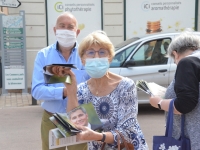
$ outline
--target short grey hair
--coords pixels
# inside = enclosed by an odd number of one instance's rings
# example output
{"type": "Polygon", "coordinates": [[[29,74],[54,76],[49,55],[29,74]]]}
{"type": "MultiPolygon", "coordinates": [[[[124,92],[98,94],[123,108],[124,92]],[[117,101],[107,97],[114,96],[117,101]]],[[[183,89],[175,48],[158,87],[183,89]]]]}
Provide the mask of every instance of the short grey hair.
{"type": "Polygon", "coordinates": [[[179,54],[183,54],[184,53],[188,50],[192,50],[194,51],[198,49],[199,49],[200,45],[200,36],[197,35],[190,31],[185,31],[183,32],[179,35],[174,38],[176,39],[173,39],[168,48],[168,55],[172,57],[173,58],[174,58],[173,51],[175,51],[179,54]]]}

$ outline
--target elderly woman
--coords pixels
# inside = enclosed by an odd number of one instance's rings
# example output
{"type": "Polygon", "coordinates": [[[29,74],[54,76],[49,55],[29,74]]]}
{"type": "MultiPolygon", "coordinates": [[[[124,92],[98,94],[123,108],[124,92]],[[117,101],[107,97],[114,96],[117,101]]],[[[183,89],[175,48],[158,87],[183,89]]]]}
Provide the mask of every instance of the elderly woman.
{"type": "Polygon", "coordinates": [[[83,131],[78,134],[78,138],[82,140],[92,140],[93,142],[88,143],[89,150],[100,150],[103,142],[107,143],[106,145],[106,149],[116,149],[117,141],[117,135],[116,130],[122,133],[126,140],[134,145],[135,150],[147,150],[148,148],[138,122],[137,119],[138,105],[137,92],[136,87],[134,83],[131,79],[120,76],[110,72],[108,70],[113,57],[114,57],[114,49],[113,45],[107,36],[105,32],[101,31],[96,31],[86,36],[80,44],[79,49],[79,54],[87,72],[91,78],[87,82],[81,83],[78,87],[78,93],[74,74],[71,72],[69,72],[72,80],[72,84],[66,84],[67,88],[68,98],[67,110],[69,111],[76,107],[80,104],[92,102],[100,119],[101,119],[108,123],[104,129],[104,133],[100,133],[83,126],[76,126],[83,131]]]}
{"type": "Polygon", "coordinates": [[[200,135],[200,105],[199,101],[200,101],[199,93],[200,71],[200,49],[199,51],[200,43],[200,37],[191,32],[185,31],[174,39],[169,46],[168,50],[168,54],[172,57],[177,65],[177,69],[176,71],[175,78],[169,86],[165,95],[166,99],[162,99],[158,97],[150,97],[150,104],[154,107],[159,108],[163,110],[168,111],[169,104],[172,98],[176,98],[174,102],[174,113],[176,114],[174,118],[173,133],[173,137],[177,139],[180,137],[180,126],[181,128],[180,122],[181,114],[185,114],[185,135],[190,139],[191,145],[192,150],[200,150],[200,141],[199,143],[200,135]]]}

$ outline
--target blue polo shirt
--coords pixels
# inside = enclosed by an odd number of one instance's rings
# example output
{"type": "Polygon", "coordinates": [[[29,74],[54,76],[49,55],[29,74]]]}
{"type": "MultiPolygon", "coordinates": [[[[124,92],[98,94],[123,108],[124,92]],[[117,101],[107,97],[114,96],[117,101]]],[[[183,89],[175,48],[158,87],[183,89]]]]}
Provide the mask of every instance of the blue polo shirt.
{"type": "Polygon", "coordinates": [[[51,84],[45,84],[45,82],[43,72],[43,67],[47,65],[54,64],[73,64],[79,69],[72,69],[72,70],[75,74],[76,75],[77,83],[78,84],[85,81],[89,79],[89,77],[85,71],[80,58],[78,54],[78,45],[76,41],[76,46],[74,47],[68,60],[67,62],[65,59],[57,48],[57,41],[56,43],[47,47],[43,49],[38,52],[35,60],[34,65],[32,80],[32,95],[36,100],[40,100],[44,101],[41,104],[42,108],[52,113],[59,112],[57,113],[62,113],[66,112],[66,110],[67,98],[63,99],[63,93],[64,85],[63,83],[51,84]]]}

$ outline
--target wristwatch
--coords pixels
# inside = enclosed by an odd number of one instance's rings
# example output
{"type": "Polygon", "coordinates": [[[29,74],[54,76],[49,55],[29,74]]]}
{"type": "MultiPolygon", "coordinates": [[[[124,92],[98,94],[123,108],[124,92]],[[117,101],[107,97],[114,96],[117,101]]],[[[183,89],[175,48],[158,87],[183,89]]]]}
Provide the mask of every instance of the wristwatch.
{"type": "Polygon", "coordinates": [[[101,142],[105,142],[106,136],[104,133],[102,133],[103,137],[101,141],[101,142]]]}
{"type": "Polygon", "coordinates": [[[157,104],[159,109],[161,110],[161,104],[163,100],[164,99],[160,100],[158,104],[157,104]]]}

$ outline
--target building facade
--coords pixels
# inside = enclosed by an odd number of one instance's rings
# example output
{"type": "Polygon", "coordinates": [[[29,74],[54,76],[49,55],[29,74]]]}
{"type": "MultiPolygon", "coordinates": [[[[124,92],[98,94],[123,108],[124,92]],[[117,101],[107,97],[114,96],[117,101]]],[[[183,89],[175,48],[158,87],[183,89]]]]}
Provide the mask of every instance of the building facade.
{"type": "MultiPolygon", "coordinates": [[[[27,64],[27,73],[28,85],[29,89],[31,87],[32,73],[34,62],[34,60],[38,51],[43,48],[47,46],[47,34],[46,13],[46,8],[45,0],[20,0],[21,4],[21,6],[17,8],[9,8],[9,15],[18,15],[20,10],[24,10],[26,15],[25,14],[26,21],[26,32],[27,64]]],[[[103,0],[102,5],[103,9],[103,29],[107,34],[113,43],[115,45],[123,41],[124,41],[124,0],[103,0]]],[[[199,22],[198,23],[197,29],[200,29],[199,22]]],[[[200,15],[198,13],[198,19],[200,15]]],[[[198,8],[200,8],[199,5],[198,8]]]]}

